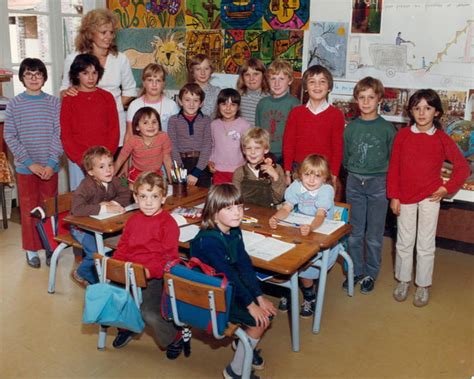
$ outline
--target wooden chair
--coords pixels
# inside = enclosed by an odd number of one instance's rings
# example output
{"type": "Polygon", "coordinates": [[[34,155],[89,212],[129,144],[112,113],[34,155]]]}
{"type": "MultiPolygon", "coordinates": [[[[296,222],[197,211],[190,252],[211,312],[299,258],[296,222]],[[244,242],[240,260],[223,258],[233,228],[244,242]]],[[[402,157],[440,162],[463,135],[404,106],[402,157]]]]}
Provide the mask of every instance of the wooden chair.
{"type": "Polygon", "coordinates": [[[226,289],[189,280],[169,273],[164,273],[165,291],[169,295],[170,299],[173,316],[173,320],[176,325],[184,327],[189,326],[200,327],[192,323],[193,318],[192,315],[179,315],[178,310],[177,301],[183,302],[198,307],[209,310],[209,322],[212,326],[212,330],[213,336],[217,339],[221,339],[225,337],[235,335],[240,339],[240,343],[243,343],[245,354],[242,378],[250,379],[253,351],[246,333],[237,325],[229,323],[223,334],[220,334],[217,327],[217,312],[228,312],[229,310],[226,305],[226,289]],[[187,319],[186,323],[181,320],[187,319]]]}
{"type": "MultiPolygon", "coordinates": [[[[141,289],[147,287],[147,283],[144,266],[137,264],[132,264],[127,274],[129,275],[131,294],[138,308],[140,308],[141,302],[142,302],[141,289]]],[[[126,285],[125,266],[126,262],[109,258],[105,261],[107,262],[106,277],[103,279],[118,283],[126,285]]],[[[104,325],[100,325],[99,330],[97,349],[103,351],[106,347],[106,339],[108,326],[104,325]]],[[[97,253],[94,256],[94,260],[99,279],[102,280],[102,259],[105,257],[97,253]]]]}

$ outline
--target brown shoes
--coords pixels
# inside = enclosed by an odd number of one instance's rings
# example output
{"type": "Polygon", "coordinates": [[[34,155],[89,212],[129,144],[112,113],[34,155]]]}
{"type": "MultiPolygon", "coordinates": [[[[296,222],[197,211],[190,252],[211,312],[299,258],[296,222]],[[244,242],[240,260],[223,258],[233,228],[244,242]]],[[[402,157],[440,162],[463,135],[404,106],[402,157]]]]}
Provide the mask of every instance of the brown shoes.
{"type": "Polygon", "coordinates": [[[89,284],[89,282],[83,278],[77,273],[77,269],[73,269],[75,270],[71,271],[71,279],[77,284],[81,287],[85,289],[89,284]]]}

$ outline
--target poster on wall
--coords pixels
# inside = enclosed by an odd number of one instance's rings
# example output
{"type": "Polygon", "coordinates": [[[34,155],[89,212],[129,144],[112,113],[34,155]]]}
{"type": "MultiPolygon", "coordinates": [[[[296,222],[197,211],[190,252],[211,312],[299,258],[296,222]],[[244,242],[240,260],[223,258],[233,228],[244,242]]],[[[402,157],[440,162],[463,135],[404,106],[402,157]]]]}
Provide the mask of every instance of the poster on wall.
{"type": "Polygon", "coordinates": [[[210,59],[215,72],[222,72],[224,67],[223,62],[223,35],[221,30],[188,30],[186,33],[186,57],[187,63],[194,56],[198,54],[204,54],[210,59]]]}
{"type": "Polygon", "coordinates": [[[413,91],[409,89],[395,88],[385,88],[384,97],[381,103],[379,111],[381,116],[382,116],[387,120],[392,122],[403,123],[408,123],[409,119],[406,111],[406,107],[408,103],[409,96],[413,91]]]}
{"type": "Polygon", "coordinates": [[[187,29],[221,29],[221,19],[220,15],[221,7],[221,0],[186,0],[186,10],[185,14],[186,26],[187,29]]]}
{"type": "Polygon", "coordinates": [[[262,0],[247,0],[243,1],[225,0],[221,0],[221,23],[223,29],[237,29],[258,30],[262,30],[262,19],[264,3],[262,0]]]}
{"type": "Polygon", "coordinates": [[[310,0],[266,0],[265,7],[263,14],[263,30],[283,29],[306,30],[309,28],[310,0]]]}
{"type": "Polygon", "coordinates": [[[352,0],[352,14],[351,33],[377,34],[380,33],[381,28],[382,10],[382,0],[352,0]]]}
{"type": "Polygon", "coordinates": [[[322,65],[330,70],[332,74],[335,78],[344,78],[346,69],[346,55],[348,36],[348,23],[324,22],[317,22],[311,23],[309,35],[308,62],[307,67],[317,64],[322,65]]]}

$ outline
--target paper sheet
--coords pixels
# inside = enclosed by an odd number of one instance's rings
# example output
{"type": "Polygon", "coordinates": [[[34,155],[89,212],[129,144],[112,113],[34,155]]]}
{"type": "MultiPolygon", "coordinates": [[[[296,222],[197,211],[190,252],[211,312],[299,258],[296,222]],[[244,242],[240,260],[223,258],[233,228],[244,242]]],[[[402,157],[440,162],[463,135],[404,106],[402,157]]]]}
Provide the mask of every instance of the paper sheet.
{"type": "MultiPolygon", "coordinates": [[[[97,215],[91,215],[88,217],[96,218],[94,219],[102,220],[106,219],[120,215],[120,213],[111,213],[108,212],[97,215]]],[[[138,209],[138,204],[136,203],[132,203],[124,208],[126,212],[138,209]]]]}
{"type": "Polygon", "coordinates": [[[289,243],[273,238],[264,236],[257,233],[249,232],[244,230],[243,232],[242,230],[244,243],[247,253],[251,256],[267,261],[269,261],[285,253],[294,247],[295,247],[295,244],[289,243]]]}

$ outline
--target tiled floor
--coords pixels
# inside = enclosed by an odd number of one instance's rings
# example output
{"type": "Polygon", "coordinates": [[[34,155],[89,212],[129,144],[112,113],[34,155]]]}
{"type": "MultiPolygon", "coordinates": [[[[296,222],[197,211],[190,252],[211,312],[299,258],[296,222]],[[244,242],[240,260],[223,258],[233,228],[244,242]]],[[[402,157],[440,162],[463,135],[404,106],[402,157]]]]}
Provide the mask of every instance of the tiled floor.
{"type": "MultiPolygon", "coordinates": [[[[473,356],[474,326],[474,256],[439,249],[436,260],[431,302],[427,307],[420,309],[413,307],[410,299],[404,303],[395,302],[391,295],[395,282],[392,276],[391,240],[386,238],[381,276],[372,295],[363,295],[357,290],[354,298],[347,297],[340,287],[344,277],[338,264],[329,276],[321,332],[317,335],[311,334],[311,320],[302,320],[302,348],[300,353],[291,353],[288,316],[280,313],[259,346],[266,361],[266,369],[258,374],[265,378],[397,378],[418,377],[429,378],[467,378],[474,374],[473,356]]],[[[81,318],[84,291],[71,282],[69,275],[73,262],[73,255],[68,249],[59,260],[57,291],[53,296],[46,293],[48,269],[44,264],[39,270],[29,268],[20,247],[20,225],[11,222],[8,230],[0,229],[0,378],[103,378],[107,377],[144,378],[220,378],[222,370],[233,356],[228,340],[217,341],[201,333],[194,333],[192,354],[190,358],[179,357],[176,361],[168,361],[147,332],[120,351],[111,347],[113,330],[109,334],[107,351],[103,352],[96,351],[97,327],[82,325],[81,318]]]]}

